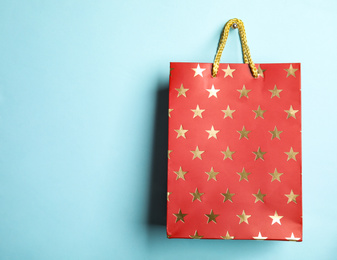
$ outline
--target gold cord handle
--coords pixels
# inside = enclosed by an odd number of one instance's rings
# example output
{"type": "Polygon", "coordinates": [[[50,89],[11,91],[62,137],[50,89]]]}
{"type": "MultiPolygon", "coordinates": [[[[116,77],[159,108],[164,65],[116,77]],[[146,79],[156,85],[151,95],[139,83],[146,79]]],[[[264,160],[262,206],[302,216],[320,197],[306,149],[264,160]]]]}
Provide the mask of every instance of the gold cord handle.
{"type": "Polygon", "coordinates": [[[212,73],[212,77],[216,77],[218,72],[221,56],[225,46],[228,36],[230,28],[235,24],[236,24],[238,28],[241,41],[244,63],[249,64],[252,74],[256,79],[258,76],[258,72],[253,61],[252,61],[249,48],[247,42],[245,30],[242,20],[235,18],[230,20],[229,20],[224,27],[219,43],[218,50],[213,64],[212,73]]]}

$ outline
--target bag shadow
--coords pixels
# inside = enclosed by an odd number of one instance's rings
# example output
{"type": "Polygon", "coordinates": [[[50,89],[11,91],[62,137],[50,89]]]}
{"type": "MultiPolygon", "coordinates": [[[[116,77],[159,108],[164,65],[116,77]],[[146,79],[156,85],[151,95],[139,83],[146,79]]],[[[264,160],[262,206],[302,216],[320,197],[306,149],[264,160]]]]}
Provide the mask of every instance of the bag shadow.
{"type": "Polygon", "coordinates": [[[158,90],[156,96],[156,101],[154,123],[154,129],[152,151],[152,161],[150,177],[148,215],[147,220],[149,225],[155,225],[166,226],[167,178],[167,161],[168,139],[168,108],[169,86],[168,82],[158,84],[158,90]]]}

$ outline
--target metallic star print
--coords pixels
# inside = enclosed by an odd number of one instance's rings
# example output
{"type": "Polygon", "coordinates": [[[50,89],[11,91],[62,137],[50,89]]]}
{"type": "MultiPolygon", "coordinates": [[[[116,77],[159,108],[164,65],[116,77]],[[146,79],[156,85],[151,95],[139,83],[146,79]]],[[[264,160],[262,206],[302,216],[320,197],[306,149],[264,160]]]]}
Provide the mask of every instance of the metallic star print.
{"type": "Polygon", "coordinates": [[[236,194],[234,193],[230,193],[228,187],[226,193],[221,193],[222,196],[224,196],[224,201],[222,202],[226,202],[227,200],[231,202],[233,202],[232,199],[232,197],[236,194]]]}
{"type": "Polygon", "coordinates": [[[243,210],[242,214],[241,215],[237,215],[238,218],[239,216],[240,220],[239,224],[241,224],[243,222],[248,223],[246,224],[250,224],[248,222],[248,218],[252,217],[250,216],[252,215],[246,215],[245,211],[243,210]]]}
{"type": "Polygon", "coordinates": [[[214,214],[213,210],[211,210],[210,214],[205,214],[208,218],[207,224],[208,222],[209,224],[212,220],[215,224],[216,222],[217,224],[216,219],[219,215],[220,214],[214,214]]]}
{"type": "Polygon", "coordinates": [[[217,98],[217,92],[221,91],[219,90],[221,89],[216,89],[215,90],[214,85],[212,85],[211,89],[206,89],[209,93],[208,99],[209,98],[213,96],[217,98]]]}
{"type": "Polygon", "coordinates": [[[225,113],[225,114],[224,118],[229,117],[233,119],[233,115],[232,114],[237,110],[231,110],[229,106],[230,105],[228,105],[226,110],[220,110],[225,113]]]}
{"type": "Polygon", "coordinates": [[[285,77],[289,77],[291,75],[295,77],[296,77],[295,72],[299,69],[294,69],[292,65],[291,63],[289,69],[285,69],[286,72],[287,70],[287,76],[285,77]]]}
{"type": "Polygon", "coordinates": [[[232,77],[233,79],[233,74],[232,73],[237,69],[231,69],[229,65],[228,64],[227,69],[222,69],[225,73],[224,79],[225,78],[228,76],[232,77]]]}
{"type": "Polygon", "coordinates": [[[257,237],[252,237],[256,240],[264,240],[268,238],[269,237],[264,237],[260,234],[262,233],[260,231],[257,237]]]}
{"type": "Polygon", "coordinates": [[[244,96],[248,98],[249,98],[248,95],[248,94],[251,90],[245,88],[245,85],[242,86],[244,87],[240,90],[236,90],[240,92],[240,97],[239,98],[243,97],[244,96]]]}
{"type": "Polygon", "coordinates": [[[170,159],[170,153],[174,150],[168,150],[168,159],[170,159]]]}
{"type": "Polygon", "coordinates": [[[268,90],[272,93],[271,98],[272,98],[276,96],[276,97],[280,98],[280,95],[279,95],[282,90],[283,92],[283,89],[277,89],[277,87],[275,84],[274,89],[270,90],[268,90]]]}
{"type": "Polygon", "coordinates": [[[287,114],[287,118],[288,120],[291,116],[292,117],[296,119],[296,115],[295,114],[300,110],[294,110],[292,106],[293,105],[291,105],[289,110],[284,110],[287,114]]]}
{"type": "Polygon", "coordinates": [[[193,153],[193,157],[192,160],[196,159],[194,158],[200,158],[198,159],[202,160],[202,156],[201,158],[202,153],[204,153],[204,151],[200,151],[198,147],[199,146],[197,146],[195,151],[189,151],[193,153]]]}
{"type": "Polygon", "coordinates": [[[199,75],[199,76],[203,77],[203,71],[207,70],[203,68],[200,68],[200,66],[198,63],[197,68],[192,68],[192,71],[193,69],[195,73],[194,76],[195,77],[199,75]]]}
{"type": "Polygon", "coordinates": [[[189,172],[185,171],[183,171],[181,166],[178,171],[174,171],[175,174],[177,174],[177,176],[176,180],[180,179],[181,177],[181,179],[185,180],[185,174],[189,172]]]}
{"type": "Polygon", "coordinates": [[[236,131],[240,133],[240,139],[239,137],[240,141],[244,136],[247,140],[248,138],[249,140],[248,135],[251,131],[247,131],[245,127],[246,126],[243,126],[242,131],[236,131]]]}
{"type": "Polygon", "coordinates": [[[257,110],[252,110],[256,115],[255,114],[255,119],[259,117],[263,118],[264,119],[263,115],[266,111],[267,110],[262,110],[260,106],[261,105],[259,105],[257,110]]]}
{"type": "Polygon", "coordinates": [[[215,179],[213,180],[217,181],[216,176],[218,173],[219,175],[219,172],[215,172],[212,166],[210,172],[206,172],[206,173],[208,176],[208,180],[206,181],[212,180],[210,179],[215,179]]]}
{"type": "Polygon", "coordinates": [[[196,109],[191,109],[191,112],[192,110],[194,114],[193,117],[194,118],[198,116],[201,118],[202,118],[202,112],[206,111],[204,110],[206,109],[201,109],[200,110],[199,105],[197,105],[196,109]]]}
{"type": "Polygon", "coordinates": [[[227,147],[226,151],[222,151],[220,152],[224,154],[224,158],[223,160],[227,159],[228,158],[231,160],[233,160],[232,155],[236,152],[234,151],[230,151],[230,150],[228,146],[227,147]]]}
{"type": "Polygon", "coordinates": [[[294,152],[293,148],[291,147],[290,151],[288,152],[286,152],[284,153],[288,155],[287,161],[290,161],[288,160],[292,159],[296,161],[296,155],[300,152],[294,152]]]}
{"type": "Polygon", "coordinates": [[[293,234],[292,232],[291,237],[287,237],[285,238],[289,241],[296,241],[300,240],[300,238],[296,238],[294,235],[294,232],[293,234]]]}
{"type": "Polygon", "coordinates": [[[247,181],[248,181],[248,177],[251,173],[245,171],[244,167],[242,171],[243,172],[238,172],[236,173],[240,175],[240,180],[238,181],[240,181],[244,179],[247,181]]]}
{"type": "Polygon", "coordinates": [[[257,152],[252,152],[256,155],[255,160],[255,161],[259,159],[264,160],[264,154],[266,154],[266,152],[262,152],[260,148],[259,146],[257,152]]]}
{"type": "Polygon", "coordinates": [[[260,75],[263,79],[264,77],[264,71],[267,71],[265,69],[263,70],[259,64],[258,66],[258,75],[260,75]]]}
{"type": "Polygon", "coordinates": [[[173,193],[171,192],[167,192],[167,201],[169,201],[169,196],[173,193]]]}
{"type": "Polygon", "coordinates": [[[197,229],[194,234],[195,235],[190,235],[190,238],[195,239],[200,239],[204,236],[200,236],[197,231],[197,229]]]}
{"type": "Polygon", "coordinates": [[[201,196],[205,193],[201,193],[197,190],[199,189],[197,187],[194,193],[190,193],[193,197],[192,202],[196,201],[194,200],[199,200],[201,203],[201,196]]]}
{"type": "Polygon", "coordinates": [[[181,209],[179,209],[179,212],[177,214],[173,213],[173,214],[176,218],[176,222],[175,220],[176,224],[178,221],[183,221],[181,222],[185,223],[184,218],[186,215],[187,217],[187,214],[183,214],[181,211],[181,209]]]}
{"type": "Polygon", "coordinates": [[[279,216],[276,210],[274,215],[271,215],[268,217],[272,218],[272,222],[271,225],[276,224],[274,223],[279,223],[277,224],[281,225],[281,221],[280,221],[283,217],[284,216],[279,216]]]}
{"type": "Polygon", "coordinates": [[[170,112],[171,112],[175,109],[168,109],[168,116],[171,117],[170,112]]]}
{"type": "Polygon", "coordinates": [[[285,195],[288,199],[287,204],[290,204],[288,203],[293,202],[297,204],[296,198],[300,195],[296,194],[295,193],[294,195],[293,190],[291,190],[290,194],[285,194],[285,195]]]}
{"type": "Polygon", "coordinates": [[[227,231],[226,235],[225,236],[221,236],[222,239],[229,240],[234,239],[234,236],[230,236],[229,232],[227,231]]]}
{"type": "Polygon", "coordinates": [[[209,134],[208,139],[209,139],[213,137],[216,139],[217,139],[217,138],[216,134],[221,131],[219,130],[215,130],[213,126],[213,124],[210,130],[204,130],[209,134]]]}
{"type": "Polygon", "coordinates": [[[180,125],[180,128],[176,130],[176,129],[174,130],[178,133],[177,138],[182,137],[186,139],[185,133],[189,130],[182,129],[184,128],[182,127],[184,126],[180,125]]]}
{"type": "Polygon", "coordinates": [[[182,96],[186,97],[186,92],[190,89],[185,89],[182,83],[180,88],[176,88],[176,89],[178,92],[178,97],[182,96]]]}
{"type": "Polygon", "coordinates": [[[174,68],[170,68],[170,71],[169,76],[172,76],[171,73],[174,68]]]}
{"type": "Polygon", "coordinates": [[[263,198],[267,195],[266,194],[262,194],[260,190],[261,189],[259,189],[257,194],[253,194],[253,195],[255,198],[255,203],[259,201],[263,202],[264,204],[264,202],[263,198]]]}
{"type": "Polygon", "coordinates": [[[275,139],[273,138],[278,138],[280,141],[280,134],[284,131],[278,131],[277,127],[275,126],[273,131],[269,131],[272,135],[271,140],[275,139]]]}
{"type": "Polygon", "coordinates": [[[269,173],[272,177],[271,183],[272,182],[275,180],[277,180],[277,181],[281,182],[280,177],[282,174],[283,176],[283,173],[279,173],[275,167],[274,173],[269,173]]]}

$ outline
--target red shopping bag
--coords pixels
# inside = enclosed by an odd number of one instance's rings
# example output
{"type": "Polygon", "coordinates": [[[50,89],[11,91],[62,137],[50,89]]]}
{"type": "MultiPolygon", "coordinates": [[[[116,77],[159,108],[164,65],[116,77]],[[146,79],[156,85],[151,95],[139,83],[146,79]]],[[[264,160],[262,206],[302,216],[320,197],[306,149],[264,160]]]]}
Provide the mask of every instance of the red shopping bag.
{"type": "Polygon", "coordinates": [[[170,71],[169,100],[168,186],[167,201],[167,234],[169,238],[236,239],[281,240],[302,241],[301,143],[301,110],[300,63],[266,64],[254,64],[251,59],[242,21],[238,19],[231,19],[225,26],[214,63],[171,63],[170,71]],[[240,33],[245,64],[218,64],[229,32],[233,25],[237,26],[240,33]]]}

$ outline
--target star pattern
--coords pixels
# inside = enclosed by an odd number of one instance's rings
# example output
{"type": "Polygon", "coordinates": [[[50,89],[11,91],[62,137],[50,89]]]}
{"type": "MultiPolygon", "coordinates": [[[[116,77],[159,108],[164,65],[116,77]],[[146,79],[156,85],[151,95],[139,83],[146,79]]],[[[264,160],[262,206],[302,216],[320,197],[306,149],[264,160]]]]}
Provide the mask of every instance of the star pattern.
{"type": "Polygon", "coordinates": [[[243,85],[242,89],[236,90],[240,92],[240,94],[239,98],[243,97],[243,96],[247,98],[249,98],[248,95],[248,93],[252,90],[250,89],[246,89],[245,85],[243,85]]]}
{"type": "Polygon", "coordinates": [[[191,69],[195,72],[194,77],[198,76],[198,75],[202,77],[203,77],[203,74],[202,73],[207,69],[202,68],[201,69],[199,64],[198,63],[197,68],[193,68],[191,69]]]}
{"type": "Polygon", "coordinates": [[[192,160],[196,159],[194,158],[199,158],[201,161],[202,159],[201,155],[205,152],[204,151],[200,151],[198,147],[199,146],[197,146],[195,151],[191,151],[192,154],[193,152],[193,156],[192,160]]]}
{"type": "Polygon", "coordinates": [[[201,203],[201,196],[205,193],[201,193],[197,190],[199,189],[197,187],[194,193],[190,193],[193,197],[192,201],[199,200],[201,203]]]}
{"type": "Polygon", "coordinates": [[[220,152],[224,154],[224,160],[228,158],[231,160],[233,160],[232,155],[236,152],[234,151],[230,151],[229,147],[227,145],[227,147],[226,151],[222,151],[220,152]]]}
{"type": "Polygon", "coordinates": [[[276,97],[280,98],[280,92],[284,90],[282,89],[277,89],[277,87],[275,84],[274,89],[270,90],[268,90],[272,93],[271,98],[276,97]]]}
{"type": "Polygon", "coordinates": [[[197,117],[197,116],[201,118],[202,118],[202,114],[205,110],[206,109],[201,109],[200,110],[199,105],[197,105],[196,109],[192,109],[190,110],[194,113],[193,118],[197,117]]]}
{"type": "Polygon", "coordinates": [[[217,98],[217,92],[221,91],[219,90],[221,89],[215,89],[214,85],[212,85],[211,89],[206,89],[209,93],[208,99],[209,98],[213,96],[217,98]]]}
{"type": "Polygon", "coordinates": [[[215,172],[213,168],[213,167],[210,168],[212,169],[208,172],[205,173],[209,176],[207,180],[208,181],[212,179],[215,179],[213,180],[217,181],[216,176],[218,173],[219,175],[219,172],[215,172]]]}
{"type": "Polygon", "coordinates": [[[171,63],[170,83],[168,113],[169,128],[167,212],[167,234],[169,238],[214,239],[241,239],[302,241],[301,135],[300,64],[257,64],[258,78],[253,80],[246,64],[220,64],[219,70],[221,77],[212,77],[212,64],[200,63],[171,63]]]}
{"type": "Polygon", "coordinates": [[[243,223],[244,222],[248,224],[249,224],[248,219],[249,217],[250,219],[251,215],[246,215],[245,211],[243,210],[242,214],[241,215],[237,215],[238,218],[239,216],[240,220],[239,224],[243,223]]]}
{"type": "Polygon", "coordinates": [[[222,69],[225,73],[224,77],[225,79],[228,75],[229,76],[233,78],[233,73],[235,70],[236,69],[231,69],[229,64],[226,69],[222,69]]]}
{"type": "Polygon", "coordinates": [[[284,216],[279,216],[276,210],[274,214],[275,215],[271,215],[268,217],[272,218],[272,222],[271,225],[276,224],[274,223],[279,223],[277,224],[281,225],[281,221],[280,221],[283,217],[284,216]]]}
{"type": "Polygon", "coordinates": [[[205,214],[208,218],[207,224],[208,222],[209,224],[212,220],[212,222],[217,223],[216,220],[216,218],[220,215],[218,214],[214,214],[213,210],[211,210],[210,214],[205,214]]]}
{"type": "Polygon", "coordinates": [[[233,119],[233,115],[232,115],[235,111],[236,110],[231,110],[229,106],[229,104],[226,109],[227,110],[220,110],[225,113],[224,118],[229,117],[233,119]]]}

